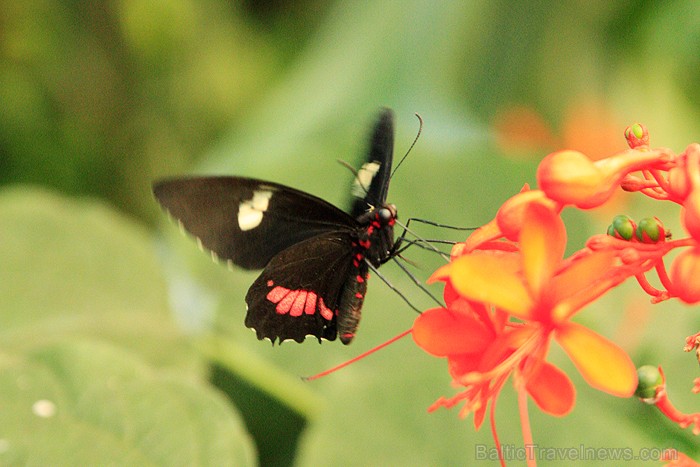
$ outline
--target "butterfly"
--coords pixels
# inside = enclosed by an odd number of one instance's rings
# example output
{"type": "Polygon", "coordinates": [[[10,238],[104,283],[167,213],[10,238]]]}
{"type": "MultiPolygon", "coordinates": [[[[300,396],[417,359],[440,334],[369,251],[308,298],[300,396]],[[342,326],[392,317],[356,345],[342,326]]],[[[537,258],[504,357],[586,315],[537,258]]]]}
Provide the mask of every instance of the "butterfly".
{"type": "Polygon", "coordinates": [[[244,325],[255,330],[258,338],[281,342],[290,339],[300,343],[308,336],[334,341],[338,335],[344,344],[349,344],[355,336],[359,324],[370,268],[377,268],[398,254],[393,234],[397,213],[396,206],[386,203],[392,164],[394,135],[393,114],[390,109],[382,109],[372,130],[367,160],[356,173],[352,189],[354,200],[348,213],[315,196],[281,184],[246,177],[226,176],[173,178],[156,182],[153,187],[155,198],[202,246],[218,257],[245,269],[263,269],[246,294],[247,312],[244,325]]]}

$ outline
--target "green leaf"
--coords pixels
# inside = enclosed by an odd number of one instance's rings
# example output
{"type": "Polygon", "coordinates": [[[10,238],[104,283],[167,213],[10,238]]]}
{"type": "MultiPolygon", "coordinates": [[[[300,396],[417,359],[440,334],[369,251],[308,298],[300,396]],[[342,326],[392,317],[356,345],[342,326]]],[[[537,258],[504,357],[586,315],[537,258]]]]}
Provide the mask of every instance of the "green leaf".
{"type": "Polygon", "coordinates": [[[166,286],[151,240],[143,228],[96,201],[76,201],[34,188],[20,187],[0,190],[0,297],[0,342],[6,349],[27,350],[76,336],[101,337],[137,350],[157,362],[168,362],[180,366],[192,363],[192,354],[169,314],[166,286]]]}
{"type": "Polygon", "coordinates": [[[240,418],[222,396],[208,387],[186,379],[154,371],[138,356],[107,344],[82,340],[74,343],[66,342],[39,350],[24,358],[3,354],[0,368],[0,464],[11,465],[255,465],[254,449],[240,418]]]}
{"type": "Polygon", "coordinates": [[[223,396],[209,385],[201,359],[170,317],[165,280],[151,239],[141,227],[96,201],[77,201],[32,188],[10,188],[0,192],[0,314],[0,465],[255,465],[256,453],[239,414],[223,396]]]}

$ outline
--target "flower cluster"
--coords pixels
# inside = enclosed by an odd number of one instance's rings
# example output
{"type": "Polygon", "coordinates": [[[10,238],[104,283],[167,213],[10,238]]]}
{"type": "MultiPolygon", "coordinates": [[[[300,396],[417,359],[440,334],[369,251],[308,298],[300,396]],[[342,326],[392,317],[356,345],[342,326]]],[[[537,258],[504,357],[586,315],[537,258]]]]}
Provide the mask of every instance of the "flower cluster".
{"type": "MultiPolygon", "coordinates": [[[[489,406],[493,426],[496,398],[510,377],[518,394],[525,441],[531,440],[526,408],[528,396],[545,413],[564,417],[575,405],[575,387],[567,375],[546,359],[553,341],[564,350],[586,382],[597,389],[618,397],[631,397],[638,388],[638,373],[628,353],[607,338],[573,321],[577,313],[626,280],[634,277],[654,303],[675,298],[692,305],[700,302],[700,228],[700,145],[694,143],[679,155],[667,149],[650,149],[647,128],[637,123],[624,131],[629,149],[595,162],[578,151],[566,150],[550,154],[540,162],[537,172],[538,189],[525,188],[502,205],[495,218],[453,248],[450,262],[433,273],[431,280],[444,282],[445,307],[428,310],[418,317],[411,332],[416,343],[431,355],[447,359],[450,377],[462,391],[453,397],[439,399],[429,410],[462,404],[461,416],[473,413],[476,428],[482,425],[489,406]],[[564,207],[586,210],[601,207],[618,190],[640,193],[655,200],[673,202],[681,206],[681,216],[687,237],[672,240],[658,217],[635,222],[626,216],[616,216],[606,234],[592,236],[581,249],[566,258],[567,232],[560,215],[564,207]],[[668,272],[664,261],[670,251],[680,249],[668,272]],[[662,288],[654,288],[646,278],[654,272],[662,288]]],[[[645,400],[661,402],[659,409],[669,408],[663,377],[645,400]]],[[[677,410],[671,419],[698,432],[699,415],[680,416],[677,410]]],[[[700,346],[700,334],[689,337],[688,351],[700,346]]]]}

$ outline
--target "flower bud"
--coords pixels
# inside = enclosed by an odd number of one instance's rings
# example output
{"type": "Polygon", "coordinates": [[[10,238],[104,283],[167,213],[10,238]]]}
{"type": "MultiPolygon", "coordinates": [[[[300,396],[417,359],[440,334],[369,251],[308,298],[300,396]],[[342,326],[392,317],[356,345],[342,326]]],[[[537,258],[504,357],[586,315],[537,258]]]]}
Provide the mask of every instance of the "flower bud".
{"type": "Polygon", "coordinates": [[[623,190],[629,192],[636,192],[649,187],[649,182],[645,180],[635,176],[628,174],[621,180],[620,185],[623,190]]]}
{"type": "Polygon", "coordinates": [[[524,222],[524,217],[528,206],[533,203],[541,204],[554,212],[560,212],[561,208],[557,203],[550,199],[540,190],[531,190],[527,191],[523,191],[513,196],[504,203],[498,211],[495,219],[500,230],[505,238],[512,241],[518,241],[520,230],[524,222]]]}
{"type": "Polygon", "coordinates": [[[649,134],[647,129],[644,125],[639,123],[635,123],[635,124],[628,126],[625,130],[624,134],[628,144],[631,149],[639,149],[648,148],[649,144],[649,134]]]}
{"type": "Polygon", "coordinates": [[[670,273],[673,286],[672,292],[682,301],[689,304],[694,304],[700,302],[700,282],[697,277],[700,277],[700,247],[697,246],[686,250],[679,254],[673,262],[670,273]]]}
{"type": "Polygon", "coordinates": [[[679,202],[683,202],[690,191],[690,183],[688,179],[685,167],[683,165],[679,165],[670,169],[668,172],[668,191],[672,198],[679,202]]]}
{"type": "Polygon", "coordinates": [[[694,189],[686,199],[683,205],[683,209],[681,215],[685,229],[696,241],[700,242],[700,190],[694,189]]]}
{"type": "Polygon", "coordinates": [[[675,166],[668,170],[668,191],[672,200],[680,203],[684,202],[693,189],[700,189],[700,168],[698,162],[700,159],[700,146],[697,142],[689,145],[683,153],[675,159],[675,166]]]}
{"type": "Polygon", "coordinates": [[[651,167],[663,161],[664,155],[654,151],[638,151],[628,150],[610,157],[593,162],[580,152],[569,150],[564,150],[549,154],[541,162],[537,170],[538,187],[551,199],[563,205],[571,204],[581,209],[589,209],[602,205],[610,198],[625,176],[631,172],[651,167]]]}
{"type": "Polygon", "coordinates": [[[618,215],[613,218],[612,224],[608,227],[607,234],[610,236],[620,239],[627,240],[631,240],[637,227],[634,221],[629,216],[623,215],[618,215]]]}
{"type": "Polygon", "coordinates": [[[637,240],[643,243],[651,243],[651,244],[665,241],[665,230],[661,221],[655,217],[653,218],[646,218],[641,220],[635,231],[637,240]]]}
{"type": "Polygon", "coordinates": [[[571,150],[564,150],[550,154],[542,160],[537,171],[538,186],[543,190],[548,197],[564,204],[572,204],[580,208],[590,208],[598,206],[607,200],[616,186],[606,182],[606,176],[595,166],[593,162],[580,152],[571,150]]]}
{"type": "Polygon", "coordinates": [[[656,396],[657,389],[664,384],[664,379],[658,368],[650,365],[645,365],[637,368],[638,384],[635,395],[646,402],[653,403],[656,396]]]}

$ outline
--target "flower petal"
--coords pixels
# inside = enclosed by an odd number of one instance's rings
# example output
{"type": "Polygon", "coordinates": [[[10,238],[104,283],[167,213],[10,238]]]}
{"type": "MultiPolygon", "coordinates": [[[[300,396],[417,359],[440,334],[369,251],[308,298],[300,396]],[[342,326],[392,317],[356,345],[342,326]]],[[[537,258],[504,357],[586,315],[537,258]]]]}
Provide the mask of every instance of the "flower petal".
{"type": "Polygon", "coordinates": [[[464,243],[457,243],[451,252],[451,256],[453,259],[457,257],[470,252],[477,248],[480,245],[489,241],[500,238],[502,234],[495,219],[478,228],[468,237],[464,243]]]}
{"type": "Polygon", "coordinates": [[[452,266],[451,264],[447,264],[440,267],[427,279],[427,283],[430,284],[439,281],[448,281],[450,272],[452,266]]]}
{"type": "Polygon", "coordinates": [[[619,397],[628,397],[632,396],[637,386],[637,372],[631,359],[620,347],[596,333],[585,327],[572,322],[568,322],[559,326],[555,332],[554,337],[559,343],[569,356],[583,377],[592,387],[619,397]]]}
{"type": "Polygon", "coordinates": [[[527,391],[541,410],[549,414],[556,416],[563,416],[569,413],[573,407],[575,402],[575,389],[573,384],[564,372],[548,362],[542,362],[536,371],[532,373],[526,385],[527,391]]]}
{"type": "Polygon", "coordinates": [[[526,209],[524,222],[519,237],[523,263],[523,271],[525,275],[527,284],[536,300],[540,298],[550,279],[562,261],[566,244],[566,232],[563,222],[554,210],[540,203],[531,203],[526,209]]]}
{"type": "Polygon", "coordinates": [[[552,311],[554,321],[564,321],[589,303],[600,297],[604,293],[625,278],[620,277],[620,280],[605,275],[611,271],[616,259],[616,252],[611,250],[601,250],[582,257],[570,263],[565,270],[553,278],[550,284],[552,292],[552,302],[557,304],[552,311]]]}
{"type": "Polygon", "coordinates": [[[474,425],[476,430],[478,431],[483,423],[488,405],[487,403],[483,403],[480,407],[474,410],[474,425]]]}
{"type": "Polygon", "coordinates": [[[448,356],[448,371],[450,375],[454,380],[458,380],[467,374],[478,371],[482,356],[478,353],[474,353],[470,354],[466,354],[452,355],[448,356]]]}
{"type": "Polygon", "coordinates": [[[450,277],[452,284],[460,295],[470,300],[494,305],[518,317],[528,318],[532,301],[518,273],[519,269],[519,255],[512,253],[477,251],[471,254],[463,256],[450,263],[450,277]]]}
{"type": "Polygon", "coordinates": [[[455,313],[443,308],[434,308],[424,312],[415,320],[412,333],[413,338],[417,345],[431,355],[442,357],[453,354],[464,354],[477,353],[483,350],[493,338],[492,332],[476,318],[462,313],[455,313]]]}
{"type": "Polygon", "coordinates": [[[555,211],[560,211],[562,207],[552,200],[546,197],[543,191],[539,190],[532,190],[526,185],[522,191],[504,202],[497,212],[496,219],[498,227],[506,239],[513,241],[517,241],[522,227],[526,218],[526,210],[529,205],[537,203],[545,206],[555,211]]]}

